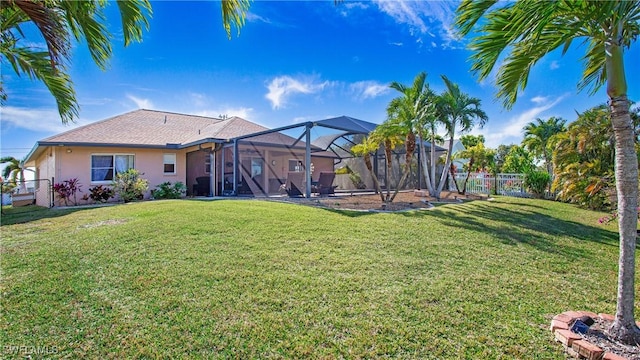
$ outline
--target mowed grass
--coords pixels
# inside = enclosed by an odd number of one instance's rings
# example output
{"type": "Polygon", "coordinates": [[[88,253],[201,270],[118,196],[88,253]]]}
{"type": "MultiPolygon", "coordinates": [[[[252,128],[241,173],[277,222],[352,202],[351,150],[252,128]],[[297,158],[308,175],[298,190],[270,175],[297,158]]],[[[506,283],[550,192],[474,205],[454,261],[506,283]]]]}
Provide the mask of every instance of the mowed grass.
{"type": "Polygon", "coordinates": [[[19,346],[38,346],[57,351],[45,356],[95,358],[362,358],[479,359],[518,358],[565,359],[565,355],[548,330],[551,316],[569,309],[614,313],[615,309],[618,249],[616,226],[601,226],[596,220],[604,214],[582,210],[563,203],[502,197],[494,201],[441,206],[434,210],[391,214],[334,211],[292,204],[252,200],[191,201],[156,201],[81,210],[46,210],[22,223],[9,225],[12,216],[2,218],[0,347],[19,346]]]}

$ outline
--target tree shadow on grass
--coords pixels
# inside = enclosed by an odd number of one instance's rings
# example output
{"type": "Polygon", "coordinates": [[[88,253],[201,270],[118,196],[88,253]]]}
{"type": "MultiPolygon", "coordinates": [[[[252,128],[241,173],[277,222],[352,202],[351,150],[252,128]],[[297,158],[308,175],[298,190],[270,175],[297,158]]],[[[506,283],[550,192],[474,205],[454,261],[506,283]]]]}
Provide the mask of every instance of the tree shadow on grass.
{"type": "MultiPolygon", "coordinates": [[[[436,218],[442,225],[457,229],[464,229],[475,232],[487,234],[492,238],[503,244],[512,245],[525,244],[545,252],[562,254],[572,259],[579,259],[589,255],[578,246],[559,242],[558,239],[564,237],[582,241],[588,241],[610,246],[619,247],[619,238],[617,232],[572,221],[565,220],[543,213],[549,210],[543,206],[524,202],[515,204],[507,208],[501,207],[499,201],[475,204],[471,206],[463,206],[453,205],[442,207],[437,211],[411,211],[394,213],[398,215],[414,218],[436,218]]],[[[325,209],[331,212],[351,217],[369,216],[377,212],[364,212],[333,209],[325,209]]]]}
{"type": "Polygon", "coordinates": [[[525,244],[546,252],[562,254],[573,259],[583,258],[588,255],[583,249],[557,240],[561,238],[572,238],[577,240],[593,242],[608,246],[618,247],[618,233],[613,231],[572,221],[559,219],[535,210],[538,207],[527,204],[519,205],[517,209],[511,208],[507,209],[487,204],[473,207],[460,207],[455,209],[456,211],[432,213],[431,215],[439,218],[443,225],[485,233],[504,244],[510,245],[525,244]]]}
{"type": "Polygon", "coordinates": [[[12,225],[17,224],[26,223],[43,219],[52,218],[63,216],[79,211],[89,209],[88,207],[80,208],[67,208],[63,209],[42,207],[33,205],[15,208],[3,208],[0,220],[0,226],[12,225]]]}

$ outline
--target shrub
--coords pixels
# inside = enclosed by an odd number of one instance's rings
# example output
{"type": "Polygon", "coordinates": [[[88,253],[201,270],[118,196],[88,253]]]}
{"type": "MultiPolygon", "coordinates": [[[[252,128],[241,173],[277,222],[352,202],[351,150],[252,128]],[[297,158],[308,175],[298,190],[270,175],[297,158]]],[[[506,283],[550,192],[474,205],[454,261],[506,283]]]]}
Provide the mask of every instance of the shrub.
{"type": "Polygon", "coordinates": [[[89,188],[89,198],[95,202],[101,203],[106,202],[112,197],[114,196],[114,190],[108,187],[101,185],[89,188]]]}
{"type": "Polygon", "coordinates": [[[172,185],[171,182],[165,182],[158,185],[152,192],[153,197],[156,199],[178,199],[182,197],[186,192],[186,186],[181,182],[177,182],[172,185]]]}
{"type": "Polygon", "coordinates": [[[127,202],[143,199],[145,193],[148,189],[148,181],[140,177],[141,174],[136,169],[130,169],[125,172],[117,174],[115,179],[113,182],[113,190],[115,194],[119,196],[122,201],[127,202]]]}
{"type": "Polygon", "coordinates": [[[540,198],[544,197],[545,192],[551,181],[551,175],[545,171],[535,171],[526,172],[523,185],[524,184],[525,188],[537,197],[540,198]]]}
{"type": "Polygon", "coordinates": [[[82,192],[80,189],[82,186],[77,178],[71,178],[73,179],[66,180],[61,183],[57,183],[53,185],[53,190],[60,200],[64,201],[65,206],[69,205],[68,201],[73,197],[73,205],[77,205],[77,193],[82,192]]]}

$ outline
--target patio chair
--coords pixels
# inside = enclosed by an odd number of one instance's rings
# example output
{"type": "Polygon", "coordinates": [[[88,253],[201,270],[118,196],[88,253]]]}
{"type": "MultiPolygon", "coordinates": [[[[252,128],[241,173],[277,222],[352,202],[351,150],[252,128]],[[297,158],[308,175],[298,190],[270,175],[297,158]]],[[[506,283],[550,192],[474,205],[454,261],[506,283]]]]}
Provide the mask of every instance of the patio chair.
{"type": "Polygon", "coordinates": [[[193,195],[196,196],[209,196],[210,190],[210,179],[207,175],[202,177],[197,177],[196,180],[196,184],[193,185],[193,195]]]}
{"type": "Polygon", "coordinates": [[[316,192],[320,195],[324,195],[335,194],[335,189],[339,186],[333,186],[333,182],[335,178],[335,172],[320,172],[319,178],[316,187],[316,192]]]}
{"type": "Polygon", "coordinates": [[[286,183],[286,187],[285,189],[289,197],[300,196],[304,196],[305,183],[304,180],[304,173],[300,172],[289,172],[287,176],[286,183]]]}

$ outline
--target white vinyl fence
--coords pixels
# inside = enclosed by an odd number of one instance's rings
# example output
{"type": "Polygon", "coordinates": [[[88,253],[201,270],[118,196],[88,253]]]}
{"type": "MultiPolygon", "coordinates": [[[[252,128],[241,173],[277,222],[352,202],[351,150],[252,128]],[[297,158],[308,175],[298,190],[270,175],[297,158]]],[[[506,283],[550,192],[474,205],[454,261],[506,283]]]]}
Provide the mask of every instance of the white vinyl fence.
{"type": "MultiPolygon", "coordinates": [[[[488,173],[470,173],[466,187],[466,192],[473,194],[484,194],[491,195],[495,194],[508,196],[521,197],[530,197],[531,195],[527,193],[523,185],[524,179],[524,174],[512,174],[500,173],[495,177],[488,173]]],[[[462,190],[467,173],[456,173],[456,182],[461,191],[462,190]]],[[[451,190],[455,191],[455,185],[451,184],[451,190]]]]}

